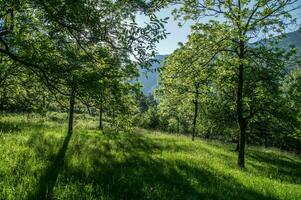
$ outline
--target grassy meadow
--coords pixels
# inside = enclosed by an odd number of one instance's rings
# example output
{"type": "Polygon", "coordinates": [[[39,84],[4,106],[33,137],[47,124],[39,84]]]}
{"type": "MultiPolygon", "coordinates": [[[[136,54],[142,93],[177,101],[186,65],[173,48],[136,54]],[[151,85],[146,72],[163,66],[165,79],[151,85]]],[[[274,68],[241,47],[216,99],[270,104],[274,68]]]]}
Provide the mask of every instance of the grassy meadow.
{"type": "Polygon", "coordinates": [[[110,200],[133,199],[176,199],[180,200],[219,199],[252,199],[256,200],[275,199],[301,200],[301,158],[296,155],[273,149],[266,149],[259,147],[247,147],[246,162],[246,169],[239,169],[236,164],[237,157],[234,144],[225,144],[213,141],[205,141],[198,139],[193,143],[189,137],[173,135],[137,129],[130,133],[118,133],[108,130],[102,132],[96,129],[97,121],[87,117],[76,120],[74,135],[66,135],[65,116],[55,115],[44,118],[37,116],[7,115],[0,115],[0,199],[6,200],[39,199],[99,199],[110,200]]]}

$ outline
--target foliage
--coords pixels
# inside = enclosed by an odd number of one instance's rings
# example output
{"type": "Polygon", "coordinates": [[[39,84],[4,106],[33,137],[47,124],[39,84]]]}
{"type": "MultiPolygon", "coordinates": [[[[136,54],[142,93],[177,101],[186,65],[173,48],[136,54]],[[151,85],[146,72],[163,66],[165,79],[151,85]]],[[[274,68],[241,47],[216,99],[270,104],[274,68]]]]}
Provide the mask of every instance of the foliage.
{"type": "MultiPolygon", "coordinates": [[[[111,124],[118,127],[123,126],[119,123],[131,124],[129,116],[136,112],[134,98],[137,88],[136,84],[130,84],[137,75],[138,65],[147,69],[156,52],[156,43],[167,36],[164,27],[167,19],[158,19],[146,1],[128,1],[100,0],[94,1],[82,0],[77,2],[61,0],[50,1],[38,0],[26,0],[22,1],[6,1],[0,4],[1,8],[0,22],[0,53],[5,62],[1,67],[1,86],[0,91],[4,95],[3,99],[10,101],[15,98],[20,103],[25,104],[20,96],[31,96],[24,91],[35,94],[36,99],[27,98],[30,102],[28,106],[24,106],[23,110],[30,111],[42,110],[40,105],[44,108],[44,103],[38,103],[42,98],[47,104],[51,104],[53,109],[57,111],[61,109],[69,110],[69,131],[73,131],[73,118],[74,108],[79,103],[83,104],[90,113],[91,108],[98,108],[102,114],[105,109],[112,117],[111,124]],[[9,97],[6,95],[7,87],[2,84],[8,77],[15,82],[9,90],[17,90],[21,92],[9,97]],[[149,20],[143,25],[139,25],[136,21],[137,13],[146,15],[149,20]],[[24,75],[27,80],[38,80],[33,84],[39,88],[34,90],[32,85],[26,85],[24,80],[17,80],[24,75]],[[58,100],[59,107],[53,103],[58,100]],[[120,118],[116,124],[114,118],[120,118]],[[39,92],[46,89],[50,90],[47,92],[39,92]],[[19,90],[19,85],[23,85],[19,90]]],[[[13,103],[5,103],[17,107],[13,103]]],[[[21,108],[12,108],[16,110],[21,108]]]]}
{"type": "MultiPolygon", "coordinates": [[[[190,20],[197,21],[193,27],[190,40],[185,47],[189,47],[190,43],[195,44],[191,52],[186,55],[186,63],[180,63],[180,69],[181,77],[186,77],[184,71],[187,71],[187,61],[192,67],[195,61],[191,56],[196,55],[197,63],[203,67],[212,62],[216,69],[210,69],[214,74],[211,86],[221,92],[230,97],[228,100],[231,111],[233,112],[239,128],[238,141],[238,165],[244,168],[245,143],[248,136],[249,126],[252,121],[265,110],[269,110],[275,98],[279,97],[279,93],[280,81],[284,79],[283,70],[289,63],[289,58],[292,52],[285,53],[274,47],[281,37],[274,39],[269,39],[278,34],[283,35],[285,30],[294,20],[291,15],[290,11],[297,9],[296,0],[280,1],[255,1],[250,0],[244,1],[228,1],[174,0],[162,1],[166,3],[174,3],[179,4],[174,13],[175,18],[183,21],[190,20]],[[205,17],[210,18],[209,22],[202,23],[201,19],[205,17]],[[195,35],[201,35],[202,37],[193,40],[195,35]],[[214,18],[209,17],[218,17],[223,19],[221,20],[214,18]],[[206,60],[209,62],[202,62],[206,60]]],[[[193,139],[195,134],[198,109],[197,95],[195,95],[194,105],[195,104],[193,124],[193,139]]],[[[194,80],[196,73],[189,76],[190,80],[194,80]]],[[[174,69],[177,69],[177,64],[173,60],[174,69]]],[[[185,79],[182,78],[180,82],[185,84],[185,79]]],[[[163,84],[169,84],[166,79],[163,84]]],[[[172,53],[175,57],[177,52],[172,53]]],[[[203,69],[199,67],[194,69],[203,69]]],[[[199,94],[198,89],[196,93],[199,94]]]]}

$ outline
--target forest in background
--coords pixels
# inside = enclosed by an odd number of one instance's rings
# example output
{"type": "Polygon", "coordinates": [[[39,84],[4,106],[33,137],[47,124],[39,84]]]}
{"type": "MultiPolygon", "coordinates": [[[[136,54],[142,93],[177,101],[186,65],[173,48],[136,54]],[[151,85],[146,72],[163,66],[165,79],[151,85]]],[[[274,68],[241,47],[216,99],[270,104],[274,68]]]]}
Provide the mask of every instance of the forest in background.
{"type": "MultiPolygon", "coordinates": [[[[191,125],[195,113],[200,120],[196,124],[196,135],[206,139],[216,139],[228,142],[237,142],[237,138],[235,134],[239,130],[235,130],[236,122],[234,110],[229,115],[230,109],[224,110],[224,114],[221,107],[230,107],[223,99],[218,100],[216,96],[212,96],[210,101],[202,101],[202,98],[208,98],[208,93],[203,92],[203,97],[199,97],[199,111],[194,113],[193,96],[189,99],[181,97],[181,95],[187,96],[192,95],[194,91],[189,91],[189,86],[184,86],[182,81],[185,79],[191,79],[196,71],[191,72],[191,74],[185,74],[179,75],[181,71],[173,71],[172,74],[182,76],[178,78],[180,87],[175,84],[176,79],[173,77],[169,86],[170,90],[172,87],[174,94],[168,98],[159,95],[166,91],[162,86],[167,81],[164,81],[164,76],[168,76],[172,73],[164,68],[168,68],[174,70],[175,64],[175,60],[170,60],[176,57],[177,53],[167,56],[158,56],[162,62],[151,67],[156,68],[157,72],[149,72],[150,80],[141,79],[143,84],[146,85],[143,90],[149,105],[149,111],[144,114],[144,120],[140,126],[147,128],[156,129],[176,133],[191,134],[193,129],[191,125]],[[168,111],[169,108],[173,108],[172,110],[168,111]],[[161,57],[165,59],[164,63],[161,57]]],[[[290,48],[294,47],[296,52],[291,61],[288,61],[282,69],[283,75],[277,86],[281,88],[281,96],[286,98],[281,100],[290,104],[287,108],[280,102],[278,106],[274,105],[269,110],[265,106],[261,111],[263,116],[264,112],[265,118],[257,118],[250,127],[248,139],[248,144],[270,147],[276,147],[280,149],[294,151],[300,154],[300,135],[297,134],[299,128],[297,116],[295,112],[298,108],[296,101],[299,98],[291,96],[293,92],[296,94],[299,86],[295,86],[300,69],[298,63],[301,53],[301,30],[289,33],[282,38],[272,38],[279,41],[275,45],[276,48],[281,48],[286,51],[290,51],[290,48]],[[278,127],[278,122],[282,122],[282,128],[278,127]],[[287,112],[292,112],[290,117],[287,112]],[[278,109],[284,109],[280,112],[278,109]],[[294,102],[289,103],[293,99],[294,102]],[[295,124],[293,121],[295,116],[295,124]],[[277,122],[271,120],[279,120],[277,122]]],[[[188,63],[191,57],[187,56],[182,58],[188,63]]],[[[235,98],[228,95],[224,98],[233,99],[235,98]]],[[[182,62],[186,62],[183,60],[179,61],[179,65],[183,66],[182,62]]],[[[280,97],[277,97],[276,101],[281,101],[280,97]]],[[[257,76],[253,72],[250,76],[257,76]]],[[[264,72],[259,71],[258,75],[264,72]]]]}

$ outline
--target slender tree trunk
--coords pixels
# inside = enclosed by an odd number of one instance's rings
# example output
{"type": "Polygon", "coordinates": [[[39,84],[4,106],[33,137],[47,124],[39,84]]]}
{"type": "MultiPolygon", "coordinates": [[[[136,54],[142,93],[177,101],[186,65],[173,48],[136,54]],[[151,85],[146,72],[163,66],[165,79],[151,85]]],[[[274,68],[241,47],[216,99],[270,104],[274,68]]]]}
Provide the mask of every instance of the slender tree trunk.
{"type": "Polygon", "coordinates": [[[75,89],[76,88],[72,87],[70,96],[69,105],[68,123],[68,135],[72,135],[73,131],[74,116],[74,112],[75,98],[75,89]]]}
{"type": "Polygon", "coordinates": [[[238,166],[242,168],[244,168],[245,164],[245,144],[246,136],[245,132],[246,134],[246,129],[245,125],[240,125],[240,130],[239,141],[238,160],[238,166]]]}
{"type": "Polygon", "coordinates": [[[196,98],[194,102],[194,109],[195,107],[194,113],[193,126],[192,137],[192,141],[194,141],[196,134],[196,125],[197,121],[198,109],[198,93],[196,93],[196,98]]]}
{"type": "Polygon", "coordinates": [[[103,130],[103,102],[101,98],[101,100],[99,110],[99,129],[102,130],[103,130]]]}
{"type": "Polygon", "coordinates": [[[43,106],[42,104],[43,109],[46,109],[46,98],[44,94],[43,99],[43,106]]]}
{"type": "Polygon", "coordinates": [[[89,107],[89,105],[86,106],[87,108],[88,113],[91,117],[92,115],[92,113],[89,107]]]}
{"type": "Polygon", "coordinates": [[[195,93],[194,108],[195,108],[194,112],[193,127],[192,137],[192,141],[194,141],[196,134],[196,125],[197,121],[198,109],[198,105],[199,89],[199,83],[196,83],[195,86],[195,93]]]}
{"type": "Polygon", "coordinates": [[[244,75],[244,64],[242,63],[244,58],[245,58],[245,42],[244,40],[245,34],[242,30],[243,26],[242,24],[241,13],[241,0],[238,0],[238,14],[237,27],[239,34],[239,46],[238,59],[239,57],[241,63],[239,64],[238,69],[237,91],[236,103],[237,119],[238,124],[240,130],[238,140],[238,159],[237,163],[239,167],[244,168],[245,164],[245,151],[246,129],[247,125],[246,120],[243,115],[243,97],[244,75]]]}
{"type": "Polygon", "coordinates": [[[238,81],[237,98],[237,103],[236,101],[237,107],[237,115],[238,123],[240,131],[239,135],[238,156],[238,166],[243,168],[245,163],[245,149],[246,129],[246,125],[245,121],[243,117],[243,103],[242,99],[243,91],[243,84],[244,80],[243,78],[244,68],[243,64],[240,64],[239,67],[238,81]]]}

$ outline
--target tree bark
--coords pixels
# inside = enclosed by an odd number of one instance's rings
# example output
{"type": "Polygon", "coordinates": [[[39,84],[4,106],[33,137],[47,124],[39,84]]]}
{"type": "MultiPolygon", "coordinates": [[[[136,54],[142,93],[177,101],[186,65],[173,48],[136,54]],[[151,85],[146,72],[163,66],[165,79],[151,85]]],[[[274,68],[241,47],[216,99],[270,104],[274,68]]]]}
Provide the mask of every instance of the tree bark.
{"type": "Polygon", "coordinates": [[[74,116],[74,112],[75,98],[75,88],[72,88],[71,91],[69,103],[69,107],[68,122],[68,135],[72,135],[73,131],[74,116]]]}
{"type": "Polygon", "coordinates": [[[244,168],[245,164],[245,144],[246,136],[245,138],[246,134],[245,135],[246,131],[246,127],[243,123],[241,126],[240,124],[240,131],[239,140],[239,144],[238,149],[239,147],[238,154],[238,166],[242,168],[244,168]]]}
{"type": "Polygon", "coordinates": [[[47,110],[45,109],[47,109],[46,106],[46,98],[44,94],[43,99],[43,104],[42,102],[43,106],[42,104],[43,109],[47,110]]]}
{"type": "Polygon", "coordinates": [[[196,132],[197,114],[198,116],[198,91],[197,91],[195,96],[196,96],[195,100],[194,101],[194,109],[195,107],[194,113],[193,126],[192,137],[192,141],[193,141],[195,140],[196,132]]]}
{"type": "Polygon", "coordinates": [[[195,86],[195,93],[194,108],[195,108],[194,112],[193,127],[192,137],[192,141],[194,141],[196,134],[196,126],[197,120],[198,110],[198,106],[199,90],[199,83],[196,83],[195,86]]]}
{"type": "Polygon", "coordinates": [[[239,65],[238,76],[238,80],[237,99],[237,103],[236,101],[237,107],[237,115],[238,123],[240,131],[239,135],[238,156],[238,166],[243,168],[245,164],[245,152],[246,126],[245,120],[243,116],[243,102],[242,98],[243,92],[243,83],[244,79],[243,78],[244,68],[243,64],[241,64],[239,65]]]}

